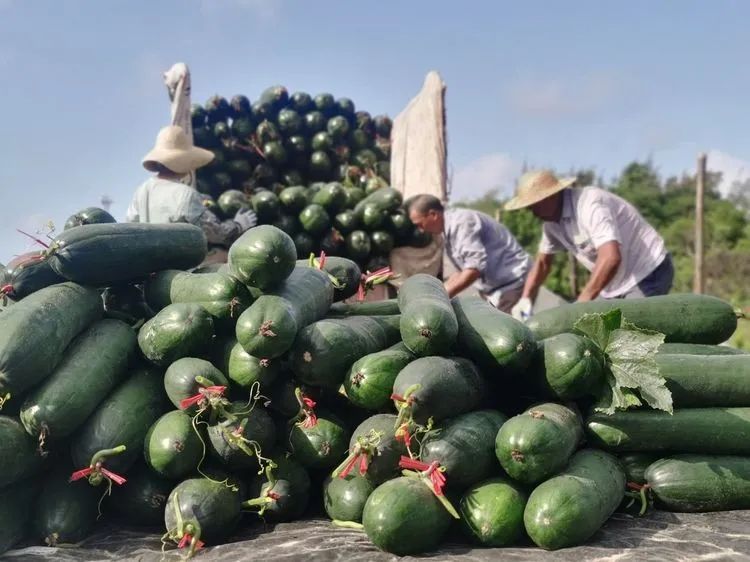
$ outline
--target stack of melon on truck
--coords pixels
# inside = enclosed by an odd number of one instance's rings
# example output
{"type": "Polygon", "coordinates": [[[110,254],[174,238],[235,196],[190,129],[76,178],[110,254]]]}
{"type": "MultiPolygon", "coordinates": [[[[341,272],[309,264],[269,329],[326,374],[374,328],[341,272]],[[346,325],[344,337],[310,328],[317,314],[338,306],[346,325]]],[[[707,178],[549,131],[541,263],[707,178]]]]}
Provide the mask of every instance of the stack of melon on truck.
{"type": "Polygon", "coordinates": [[[261,224],[274,225],[292,236],[299,259],[307,259],[311,253],[346,257],[357,263],[363,271],[376,271],[388,266],[388,255],[394,247],[428,245],[431,236],[416,229],[401,206],[402,195],[390,187],[391,121],[386,115],[372,116],[366,111],[358,110],[350,99],[323,93],[313,96],[303,92],[289,93],[284,86],[272,86],[263,91],[254,103],[242,94],[229,99],[214,95],[203,105],[193,105],[192,124],[195,144],[213,152],[215,160],[197,171],[197,189],[204,194],[204,203],[221,217],[232,218],[241,207],[253,208],[261,224]]]}

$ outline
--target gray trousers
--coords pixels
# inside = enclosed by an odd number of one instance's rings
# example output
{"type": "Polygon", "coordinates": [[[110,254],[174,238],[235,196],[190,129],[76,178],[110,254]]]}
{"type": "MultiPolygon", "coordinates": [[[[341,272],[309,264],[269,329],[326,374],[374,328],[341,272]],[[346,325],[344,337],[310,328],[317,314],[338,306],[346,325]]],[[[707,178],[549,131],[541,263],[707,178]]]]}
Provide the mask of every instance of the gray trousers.
{"type": "Polygon", "coordinates": [[[627,299],[636,298],[640,298],[667,294],[670,290],[672,286],[674,277],[674,268],[672,259],[670,254],[667,254],[661,264],[645,278],[629,291],[614,298],[623,298],[627,299]]]}
{"type": "MultiPolygon", "coordinates": [[[[522,295],[524,285],[522,284],[518,287],[506,290],[501,293],[500,299],[496,306],[497,309],[508,314],[510,314],[513,307],[520,299],[522,295]]],[[[481,297],[489,301],[488,296],[480,293],[481,297]]]]}
{"type": "Polygon", "coordinates": [[[517,288],[509,290],[503,293],[497,306],[498,309],[505,313],[510,314],[513,307],[520,299],[522,295],[523,289],[523,285],[517,288]]]}

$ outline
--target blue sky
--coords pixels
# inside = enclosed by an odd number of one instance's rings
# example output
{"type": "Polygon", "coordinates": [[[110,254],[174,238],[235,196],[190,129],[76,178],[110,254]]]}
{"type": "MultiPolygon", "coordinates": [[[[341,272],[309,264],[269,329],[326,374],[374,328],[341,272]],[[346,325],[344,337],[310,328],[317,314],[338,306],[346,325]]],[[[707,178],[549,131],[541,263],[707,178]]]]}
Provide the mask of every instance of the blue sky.
{"type": "Polygon", "coordinates": [[[0,190],[0,262],[32,247],[14,228],[39,230],[48,219],[59,225],[78,208],[97,204],[104,193],[114,199],[113,213],[121,219],[134,189],[147,177],[139,162],[170,115],[161,73],[179,60],[191,67],[194,100],[202,102],[214,93],[256,96],[266,86],[278,83],[315,94],[324,91],[352,98],[360,109],[395,116],[417,92],[428,70],[438,70],[446,82],[450,164],[457,198],[479,195],[495,185],[508,192],[523,162],[566,170],[576,166],[594,166],[606,179],[615,176],[629,160],[650,158],[665,175],[693,168],[697,151],[709,151],[709,166],[735,178],[750,172],[750,75],[748,71],[750,3],[741,1],[632,1],[625,3],[590,1],[463,2],[384,0],[375,3],[269,0],[78,1],[0,0],[0,190]]]}

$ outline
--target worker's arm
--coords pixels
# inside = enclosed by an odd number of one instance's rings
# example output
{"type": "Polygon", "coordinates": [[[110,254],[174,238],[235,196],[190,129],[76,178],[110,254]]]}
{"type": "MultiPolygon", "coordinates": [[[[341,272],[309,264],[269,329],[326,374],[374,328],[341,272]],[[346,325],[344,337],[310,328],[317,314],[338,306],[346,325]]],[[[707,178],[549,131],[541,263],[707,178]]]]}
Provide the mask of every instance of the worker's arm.
{"type": "Polygon", "coordinates": [[[577,300],[580,302],[590,301],[596,298],[612,279],[615,275],[621,263],[621,256],[619,243],[615,241],[611,241],[604,244],[597,249],[597,258],[590,279],[580,294],[577,300]]]}
{"type": "Polygon", "coordinates": [[[533,304],[537,297],[539,289],[549,275],[555,254],[563,252],[567,249],[564,246],[557,238],[554,233],[549,231],[551,227],[546,223],[544,223],[536,257],[531,269],[528,274],[525,281],[520,303],[526,302],[533,304]]]}
{"type": "Polygon", "coordinates": [[[243,208],[238,211],[233,219],[222,220],[213,212],[205,207],[200,196],[197,192],[192,192],[188,202],[185,206],[184,221],[197,225],[203,230],[209,245],[220,245],[228,248],[242,233],[257,224],[257,217],[252,210],[243,208]]]}
{"type": "Polygon", "coordinates": [[[460,271],[452,275],[445,281],[444,285],[450,297],[454,296],[470,286],[479,278],[481,274],[479,270],[471,268],[460,271]]]}
{"type": "Polygon", "coordinates": [[[242,209],[238,211],[233,219],[229,219],[222,221],[211,211],[206,208],[201,215],[198,224],[203,230],[209,243],[228,247],[244,232],[257,224],[257,217],[253,211],[249,209],[242,209]]]}
{"type": "Polygon", "coordinates": [[[554,254],[543,253],[539,253],[536,257],[535,261],[526,279],[523,290],[522,298],[527,298],[533,303],[536,299],[539,289],[546,279],[550,271],[554,254]]]}
{"type": "Polygon", "coordinates": [[[203,231],[209,244],[229,247],[239,236],[242,232],[240,225],[232,220],[227,220],[221,221],[211,210],[205,210],[201,215],[199,219],[198,224],[203,231]]]}
{"type": "Polygon", "coordinates": [[[584,202],[585,212],[578,217],[580,231],[587,234],[597,251],[597,257],[589,280],[577,299],[582,302],[592,300],[598,297],[600,293],[616,275],[622,261],[620,249],[621,238],[617,221],[616,215],[610,205],[609,199],[600,195],[595,191],[591,191],[594,195],[591,199],[584,202]]]}

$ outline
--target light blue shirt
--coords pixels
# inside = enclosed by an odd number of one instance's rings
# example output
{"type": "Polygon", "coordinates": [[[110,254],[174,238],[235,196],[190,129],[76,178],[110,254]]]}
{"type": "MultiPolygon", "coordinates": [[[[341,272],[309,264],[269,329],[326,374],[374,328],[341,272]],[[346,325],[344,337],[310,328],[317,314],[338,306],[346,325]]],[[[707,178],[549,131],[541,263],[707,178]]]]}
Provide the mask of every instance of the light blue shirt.
{"type": "Polygon", "coordinates": [[[484,213],[467,209],[449,209],[444,212],[444,232],[446,253],[458,270],[473,269],[480,271],[480,276],[472,285],[481,293],[487,295],[519,287],[523,284],[531,264],[530,257],[507,228],[484,213]]]}

